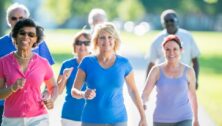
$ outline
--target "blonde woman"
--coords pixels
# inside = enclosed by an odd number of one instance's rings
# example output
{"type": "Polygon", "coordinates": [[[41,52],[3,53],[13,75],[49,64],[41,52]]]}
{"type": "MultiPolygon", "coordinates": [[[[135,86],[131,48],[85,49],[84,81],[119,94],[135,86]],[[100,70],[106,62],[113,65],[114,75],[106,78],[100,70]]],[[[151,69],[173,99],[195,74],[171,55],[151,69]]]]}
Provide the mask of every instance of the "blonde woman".
{"type": "Polygon", "coordinates": [[[143,109],[141,100],[137,89],[135,83],[133,71],[132,67],[128,60],[120,55],[116,54],[116,52],[120,45],[120,38],[113,24],[109,23],[105,23],[101,24],[98,24],[93,35],[92,40],[96,54],[92,56],[85,57],[81,63],[79,67],[75,81],[72,89],[72,93],[73,97],[81,99],[83,98],[87,100],[83,110],[82,119],[82,126],[105,126],[103,125],[112,126],[127,126],[127,114],[126,109],[124,104],[123,93],[123,85],[125,80],[129,90],[131,95],[130,95],[138,110],[140,114],[141,119],[139,122],[139,126],[146,126],[146,117],[143,109]],[[87,88],[85,91],[81,91],[82,84],[87,83],[87,88]]]}

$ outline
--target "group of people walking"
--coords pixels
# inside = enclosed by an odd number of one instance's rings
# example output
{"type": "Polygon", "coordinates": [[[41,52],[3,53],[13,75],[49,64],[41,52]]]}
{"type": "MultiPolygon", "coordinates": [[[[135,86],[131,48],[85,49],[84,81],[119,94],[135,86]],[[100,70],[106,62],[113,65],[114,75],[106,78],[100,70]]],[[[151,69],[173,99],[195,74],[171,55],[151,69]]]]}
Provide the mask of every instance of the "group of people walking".
{"type": "MultiPolygon", "coordinates": [[[[62,126],[127,126],[128,117],[124,101],[123,90],[124,82],[127,85],[129,94],[137,109],[140,115],[139,126],[147,126],[147,121],[145,110],[150,107],[146,103],[153,88],[156,86],[157,90],[157,102],[153,117],[153,126],[198,126],[198,109],[195,86],[196,88],[197,73],[190,65],[180,61],[181,53],[187,52],[187,48],[197,49],[195,54],[186,54],[192,57],[189,61],[194,61],[192,58],[196,58],[199,55],[198,48],[184,46],[185,41],[183,41],[178,33],[177,25],[174,29],[176,13],[173,11],[164,12],[163,19],[165,26],[173,31],[165,33],[165,37],[157,39],[163,51],[164,62],[150,67],[143,92],[141,97],[137,89],[132,65],[128,59],[122,56],[117,53],[120,46],[121,40],[120,36],[114,24],[107,22],[106,13],[101,9],[94,9],[89,15],[89,19],[92,29],[90,33],[84,30],[76,33],[72,46],[74,55],[73,58],[67,60],[62,63],[57,82],[54,76],[53,70],[50,65],[54,64],[53,60],[46,44],[43,40],[43,28],[39,26],[31,19],[29,19],[29,12],[25,6],[17,3],[10,6],[7,12],[7,19],[11,30],[10,34],[0,38],[0,56],[0,98],[5,100],[1,108],[3,112],[1,126],[49,126],[49,118],[47,113],[47,109],[53,109],[55,101],[58,95],[63,93],[64,89],[66,90],[65,101],[62,108],[61,119],[62,126]],[[1,49],[8,49],[7,53],[1,49]],[[91,49],[91,45],[93,45],[93,52],[91,49]],[[41,88],[44,83],[45,87],[41,88]]],[[[192,38],[185,37],[187,40],[192,38]]]]}

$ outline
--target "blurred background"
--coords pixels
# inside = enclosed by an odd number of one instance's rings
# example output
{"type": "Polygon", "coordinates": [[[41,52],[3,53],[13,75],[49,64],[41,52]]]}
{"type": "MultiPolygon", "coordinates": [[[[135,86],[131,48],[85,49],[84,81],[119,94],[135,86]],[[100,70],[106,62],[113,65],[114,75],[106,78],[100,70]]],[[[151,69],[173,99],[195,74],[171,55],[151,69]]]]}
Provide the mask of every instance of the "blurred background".
{"type": "Polygon", "coordinates": [[[109,20],[115,22],[121,30],[132,31],[141,31],[140,35],[152,29],[161,29],[160,18],[159,16],[162,11],[169,8],[177,10],[180,20],[180,26],[189,30],[214,31],[222,31],[222,0],[154,0],[156,1],[150,0],[61,0],[0,0],[0,13],[1,17],[0,24],[0,34],[2,34],[7,27],[6,27],[4,18],[6,9],[11,2],[17,2],[25,4],[29,8],[31,13],[31,17],[40,23],[43,27],[48,28],[66,28],[70,29],[75,28],[81,28],[85,25],[87,25],[87,18],[89,11],[93,8],[98,7],[104,9],[107,13],[109,20]],[[141,30],[142,28],[147,28],[141,30]]]}
{"type": "MultiPolygon", "coordinates": [[[[153,39],[162,28],[160,21],[160,15],[163,10],[168,9],[174,9],[178,13],[179,19],[180,27],[191,31],[194,38],[201,52],[200,61],[200,71],[199,84],[200,86],[197,92],[201,110],[203,109],[207,115],[206,117],[212,121],[214,125],[222,126],[222,120],[221,116],[222,110],[222,32],[222,0],[0,0],[0,37],[9,32],[8,29],[5,18],[6,10],[9,5],[16,2],[26,5],[31,13],[31,18],[32,18],[45,28],[45,38],[51,52],[56,62],[53,66],[56,77],[63,61],[69,58],[73,57],[71,45],[72,45],[74,34],[86,26],[89,30],[88,17],[89,11],[93,8],[101,8],[105,10],[109,20],[116,24],[121,32],[121,36],[123,43],[122,49],[127,51],[122,53],[134,61],[131,62],[136,68],[136,81],[139,82],[139,92],[143,89],[144,84],[144,79],[147,62],[143,57],[148,50],[153,39]]],[[[56,104],[56,108],[50,112],[52,117],[58,121],[53,121],[52,126],[59,126],[61,107],[63,103],[64,97],[59,97],[56,104]]],[[[213,126],[212,123],[206,123],[203,121],[201,126],[213,126]]],[[[130,112],[134,115],[135,111],[130,112]]],[[[131,106],[127,106],[130,110],[131,106]]]]}

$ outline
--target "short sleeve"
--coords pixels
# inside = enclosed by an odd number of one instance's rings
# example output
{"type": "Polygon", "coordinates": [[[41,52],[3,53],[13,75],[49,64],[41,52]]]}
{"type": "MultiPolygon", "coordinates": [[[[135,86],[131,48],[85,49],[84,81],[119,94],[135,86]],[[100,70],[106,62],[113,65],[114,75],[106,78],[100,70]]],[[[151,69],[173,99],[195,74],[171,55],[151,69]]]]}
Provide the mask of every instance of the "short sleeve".
{"type": "Polygon", "coordinates": [[[87,65],[89,61],[89,59],[90,58],[86,57],[80,62],[82,63],[80,63],[78,68],[82,70],[86,73],[87,73],[87,66],[89,65],[87,65]]]}
{"type": "Polygon", "coordinates": [[[60,69],[59,75],[63,75],[63,72],[65,68],[65,63],[63,63],[60,69]]]}
{"type": "Polygon", "coordinates": [[[3,67],[2,59],[0,59],[0,78],[4,78],[3,67]]]}
{"type": "Polygon", "coordinates": [[[191,43],[192,41],[191,50],[191,58],[194,58],[199,57],[200,53],[200,51],[198,47],[197,46],[197,45],[194,40],[192,36],[191,37],[191,43]]]}
{"type": "Polygon", "coordinates": [[[130,60],[126,60],[125,67],[125,73],[124,77],[128,76],[130,72],[131,73],[133,69],[133,68],[130,62],[128,61],[130,60]]]}
{"type": "Polygon", "coordinates": [[[54,76],[54,74],[52,68],[48,62],[46,60],[45,62],[45,66],[44,64],[45,70],[45,75],[44,80],[48,80],[54,76]]]}

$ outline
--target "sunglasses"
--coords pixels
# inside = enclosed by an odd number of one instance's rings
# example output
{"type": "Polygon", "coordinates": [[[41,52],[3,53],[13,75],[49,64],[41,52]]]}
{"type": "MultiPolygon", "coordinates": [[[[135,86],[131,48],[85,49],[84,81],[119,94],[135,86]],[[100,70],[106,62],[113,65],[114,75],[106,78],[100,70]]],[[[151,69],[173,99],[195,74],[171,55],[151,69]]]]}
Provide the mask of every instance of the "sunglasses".
{"type": "Polygon", "coordinates": [[[80,45],[84,44],[85,46],[89,46],[90,45],[90,41],[84,41],[76,40],[75,45],[80,45]]]}
{"type": "Polygon", "coordinates": [[[21,32],[17,33],[22,36],[26,36],[27,35],[31,38],[36,37],[36,34],[32,32],[19,31],[21,32]]]}
{"type": "Polygon", "coordinates": [[[12,16],[10,19],[13,21],[15,21],[20,20],[25,18],[23,17],[16,17],[12,16]]]}
{"type": "Polygon", "coordinates": [[[167,23],[175,23],[177,19],[173,18],[171,19],[165,19],[164,22],[167,23]]]}

